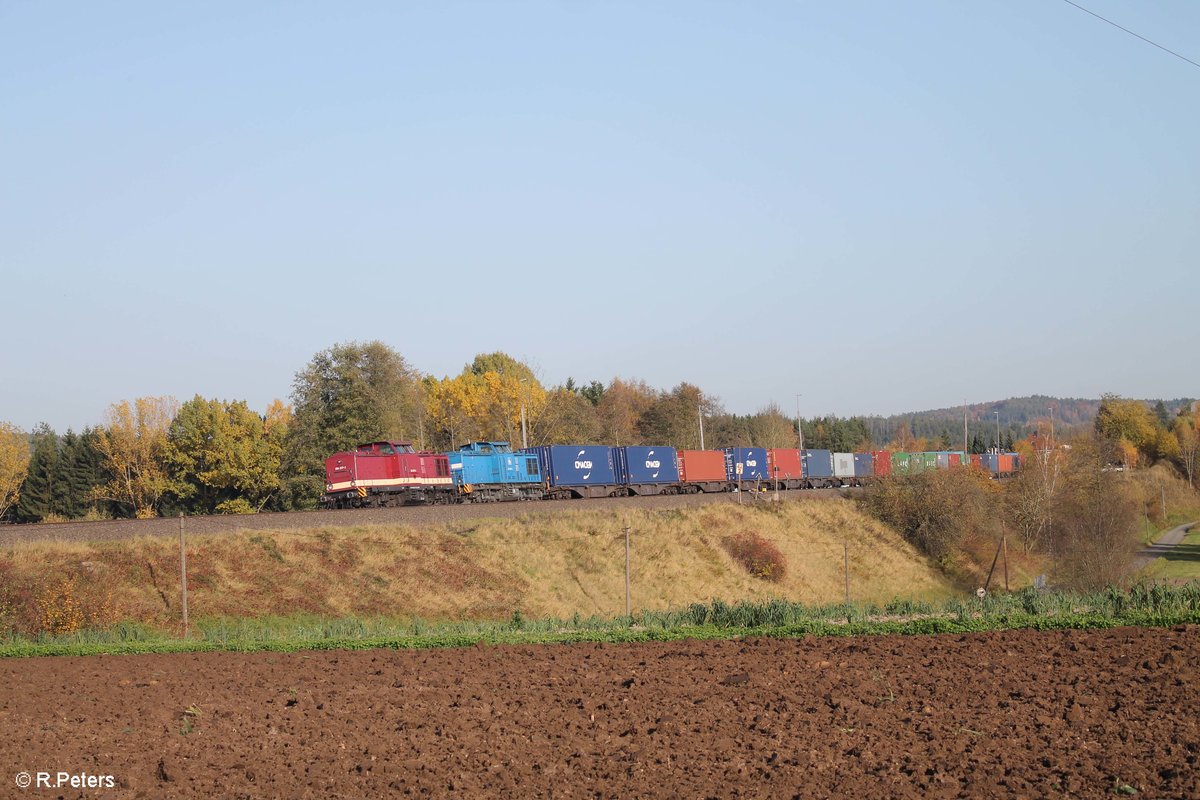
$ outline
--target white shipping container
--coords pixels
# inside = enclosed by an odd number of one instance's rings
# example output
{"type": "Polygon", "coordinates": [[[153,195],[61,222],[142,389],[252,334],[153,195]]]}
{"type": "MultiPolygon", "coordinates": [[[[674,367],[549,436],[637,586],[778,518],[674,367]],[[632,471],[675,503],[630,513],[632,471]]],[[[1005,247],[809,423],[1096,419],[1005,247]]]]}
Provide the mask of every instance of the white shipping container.
{"type": "Polygon", "coordinates": [[[834,465],[834,476],[841,478],[853,478],[855,475],[854,462],[854,455],[851,453],[833,453],[834,465]]]}

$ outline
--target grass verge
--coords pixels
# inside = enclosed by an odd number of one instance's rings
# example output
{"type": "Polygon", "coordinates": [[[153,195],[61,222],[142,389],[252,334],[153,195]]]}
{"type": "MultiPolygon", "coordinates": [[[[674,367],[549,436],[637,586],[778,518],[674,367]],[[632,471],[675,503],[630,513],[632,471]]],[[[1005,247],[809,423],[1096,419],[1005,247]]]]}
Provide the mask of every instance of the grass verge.
{"type": "Polygon", "coordinates": [[[148,628],[126,626],[100,631],[81,632],[67,637],[12,638],[0,644],[0,657],[169,653],[221,651],[243,652],[386,648],[415,649],[471,646],[481,644],[561,644],[585,642],[625,643],[687,639],[723,639],[750,636],[778,637],[903,634],[912,635],[951,634],[1018,629],[1056,630],[1137,626],[1153,627],[1200,623],[1200,583],[1179,586],[1139,585],[1128,591],[1113,589],[1094,594],[1042,593],[1031,589],[977,601],[950,600],[936,607],[928,603],[898,600],[888,604],[808,606],[781,600],[727,604],[717,600],[667,612],[643,612],[630,617],[526,620],[517,614],[506,623],[470,622],[425,623],[419,620],[283,618],[249,620],[209,619],[198,625],[199,638],[184,639],[165,637],[148,628]]]}

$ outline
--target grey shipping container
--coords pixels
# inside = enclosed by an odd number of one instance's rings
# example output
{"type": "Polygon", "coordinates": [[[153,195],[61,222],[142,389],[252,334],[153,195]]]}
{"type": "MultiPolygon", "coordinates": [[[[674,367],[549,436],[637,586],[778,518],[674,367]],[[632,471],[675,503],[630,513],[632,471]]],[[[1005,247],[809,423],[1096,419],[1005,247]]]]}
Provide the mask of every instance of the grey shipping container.
{"type": "Polygon", "coordinates": [[[851,478],[855,476],[854,463],[854,457],[852,453],[833,453],[834,467],[834,476],[841,478],[851,478]]]}

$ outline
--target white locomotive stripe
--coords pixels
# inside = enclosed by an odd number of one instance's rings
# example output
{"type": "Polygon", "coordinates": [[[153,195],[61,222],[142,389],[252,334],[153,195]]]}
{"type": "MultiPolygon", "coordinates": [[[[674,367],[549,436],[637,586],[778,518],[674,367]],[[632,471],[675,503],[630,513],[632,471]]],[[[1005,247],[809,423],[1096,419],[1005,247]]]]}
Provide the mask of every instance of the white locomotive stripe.
{"type": "Polygon", "coordinates": [[[412,478],[400,479],[392,479],[349,481],[340,482],[328,485],[327,491],[340,491],[360,487],[376,487],[380,486],[391,487],[418,486],[434,486],[443,485],[448,486],[452,484],[451,478],[412,478]]]}

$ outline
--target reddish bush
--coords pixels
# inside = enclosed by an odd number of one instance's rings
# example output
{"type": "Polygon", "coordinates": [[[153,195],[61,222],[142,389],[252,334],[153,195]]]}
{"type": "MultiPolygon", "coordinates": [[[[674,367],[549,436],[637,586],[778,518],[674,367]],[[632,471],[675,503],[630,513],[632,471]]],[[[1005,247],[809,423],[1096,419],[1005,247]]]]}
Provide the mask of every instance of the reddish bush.
{"type": "Polygon", "coordinates": [[[780,550],[771,542],[754,532],[745,532],[734,536],[726,537],[722,544],[727,553],[754,577],[779,583],[786,577],[786,559],[780,550]]]}

